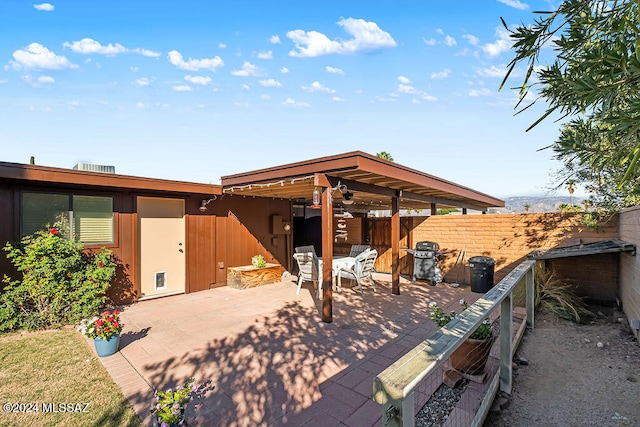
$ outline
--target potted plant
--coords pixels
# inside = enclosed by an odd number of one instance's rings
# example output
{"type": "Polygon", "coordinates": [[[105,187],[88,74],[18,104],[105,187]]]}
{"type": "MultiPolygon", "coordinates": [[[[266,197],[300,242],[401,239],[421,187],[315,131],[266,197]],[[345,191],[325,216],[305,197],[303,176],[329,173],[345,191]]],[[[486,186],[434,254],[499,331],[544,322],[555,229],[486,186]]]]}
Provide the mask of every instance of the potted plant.
{"type": "MultiPolygon", "coordinates": [[[[478,327],[452,354],[449,360],[452,367],[460,372],[472,375],[476,375],[480,374],[484,371],[491,349],[493,341],[493,333],[490,321],[487,317],[478,327]]],[[[430,318],[441,328],[455,318],[457,314],[453,311],[448,314],[443,311],[435,302],[431,302],[429,306],[431,310],[430,318]]],[[[463,307],[463,311],[467,309],[468,305],[464,299],[460,299],[460,303],[463,307]]]]}
{"type": "Polygon", "coordinates": [[[95,317],[90,320],[83,319],[78,329],[86,336],[94,339],[94,344],[98,357],[104,357],[109,356],[114,354],[118,351],[120,336],[123,326],[119,317],[120,312],[117,310],[112,311],[104,311],[100,317],[95,317]]]}
{"type": "Polygon", "coordinates": [[[264,255],[259,254],[252,257],[252,266],[256,268],[263,268],[267,266],[267,264],[263,256],[264,255]]]}
{"type": "Polygon", "coordinates": [[[155,391],[155,401],[151,409],[151,413],[156,417],[157,426],[161,427],[180,426],[184,424],[185,418],[185,411],[189,402],[192,400],[197,389],[195,378],[188,378],[184,384],[177,387],[174,392],[171,388],[164,391],[155,391]]]}

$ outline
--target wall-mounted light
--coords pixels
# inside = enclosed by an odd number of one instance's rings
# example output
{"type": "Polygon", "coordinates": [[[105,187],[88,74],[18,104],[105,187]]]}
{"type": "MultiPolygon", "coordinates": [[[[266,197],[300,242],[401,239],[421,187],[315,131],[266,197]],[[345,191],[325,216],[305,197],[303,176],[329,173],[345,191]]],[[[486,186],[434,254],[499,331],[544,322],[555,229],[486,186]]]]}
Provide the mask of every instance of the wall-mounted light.
{"type": "Polygon", "coordinates": [[[217,198],[216,194],[215,196],[214,194],[213,198],[207,199],[203,199],[201,202],[201,206],[199,207],[199,211],[202,212],[206,212],[207,210],[207,205],[213,201],[215,201],[217,198]]]}

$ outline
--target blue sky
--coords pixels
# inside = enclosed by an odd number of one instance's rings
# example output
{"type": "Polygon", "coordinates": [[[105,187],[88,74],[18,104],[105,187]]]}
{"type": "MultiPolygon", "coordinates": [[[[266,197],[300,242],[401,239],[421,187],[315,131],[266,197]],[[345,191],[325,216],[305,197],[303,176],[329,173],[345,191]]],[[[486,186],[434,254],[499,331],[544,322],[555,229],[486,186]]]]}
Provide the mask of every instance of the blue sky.
{"type": "Polygon", "coordinates": [[[510,25],[532,22],[534,10],[549,10],[547,1],[492,0],[410,1],[202,1],[66,1],[42,3],[0,1],[0,144],[2,161],[25,163],[34,155],[37,164],[68,168],[80,162],[114,165],[117,173],[216,184],[221,176],[318,157],[359,150],[373,154],[386,150],[399,163],[499,197],[546,193],[551,173],[559,167],[549,150],[537,151],[557,138],[558,124],[548,121],[528,133],[524,131],[542,113],[542,106],[514,117],[515,91],[497,89],[513,54],[500,17],[510,25]]]}

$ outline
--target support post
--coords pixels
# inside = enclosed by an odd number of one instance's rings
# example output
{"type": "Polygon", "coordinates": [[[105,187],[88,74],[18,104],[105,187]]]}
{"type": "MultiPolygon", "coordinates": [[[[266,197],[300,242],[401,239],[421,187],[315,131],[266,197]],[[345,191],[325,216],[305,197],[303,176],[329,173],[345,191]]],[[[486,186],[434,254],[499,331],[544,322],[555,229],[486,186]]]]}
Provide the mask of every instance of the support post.
{"type": "Polygon", "coordinates": [[[333,247],[333,212],[331,191],[331,187],[323,187],[321,199],[322,208],[322,248],[323,268],[321,272],[322,294],[322,321],[328,323],[332,323],[332,269],[333,247]]]}
{"type": "Polygon", "coordinates": [[[400,231],[400,198],[397,196],[392,198],[391,236],[392,262],[392,294],[396,295],[400,295],[400,290],[399,257],[400,231]]]}
{"type": "Polygon", "coordinates": [[[512,294],[510,291],[501,303],[500,310],[500,390],[506,393],[510,394],[512,389],[512,304],[512,294]]]}
{"type": "Polygon", "coordinates": [[[390,401],[382,406],[383,414],[382,420],[385,427],[415,427],[415,399],[414,392],[412,392],[405,398],[399,401],[390,401]]]}
{"type": "Polygon", "coordinates": [[[433,216],[437,215],[437,204],[435,203],[431,203],[430,210],[431,215],[433,216]]]}
{"type": "Polygon", "coordinates": [[[527,314],[526,322],[526,326],[533,330],[535,321],[534,319],[535,313],[535,279],[534,274],[535,264],[533,264],[526,274],[526,316],[527,314]]]}

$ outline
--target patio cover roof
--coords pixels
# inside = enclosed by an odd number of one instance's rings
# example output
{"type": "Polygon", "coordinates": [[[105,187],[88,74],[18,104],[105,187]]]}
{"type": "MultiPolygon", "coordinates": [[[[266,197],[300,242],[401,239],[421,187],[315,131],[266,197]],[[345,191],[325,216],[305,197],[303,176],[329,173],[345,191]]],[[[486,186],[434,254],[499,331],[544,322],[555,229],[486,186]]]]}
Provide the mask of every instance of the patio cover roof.
{"type": "MultiPolygon", "coordinates": [[[[458,207],[484,211],[490,207],[504,207],[504,201],[480,192],[399,164],[359,151],[346,153],[221,177],[223,193],[289,199],[302,203],[310,204],[314,187],[321,186],[328,181],[335,190],[340,185],[342,189],[353,193],[353,210],[372,209],[390,209],[392,197],[399,197],[401,209],[428,209],[434,204],[443,207],[458,207]]],[[[340,201],[343,194],[339,191],[333,191],[334,200],[340,201]]]]}

